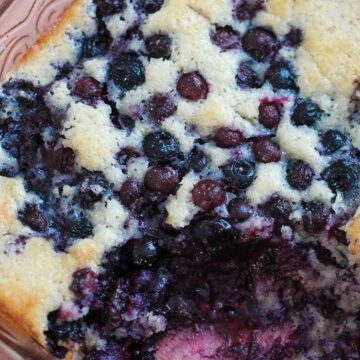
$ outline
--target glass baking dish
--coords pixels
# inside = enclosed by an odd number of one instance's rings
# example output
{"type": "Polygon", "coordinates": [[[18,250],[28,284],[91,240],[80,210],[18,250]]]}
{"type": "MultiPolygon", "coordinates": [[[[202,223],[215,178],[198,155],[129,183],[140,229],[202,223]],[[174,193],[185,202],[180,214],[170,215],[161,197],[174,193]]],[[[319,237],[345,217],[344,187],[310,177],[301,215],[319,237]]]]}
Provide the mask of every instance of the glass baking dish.
{"type": "MultiPolygon", "coordinates": [[[[63,11],[73,0],[0,0],[0,79],[10,70],[14,63],[18,61],[21,57],[34,43],[38,37],[49,29],[59,17],[63,11]]],[[[10,329],[6,322],[0,318],[0,360],[35,360],[50,359],[52,358],[33,341],[10,329]]]]}

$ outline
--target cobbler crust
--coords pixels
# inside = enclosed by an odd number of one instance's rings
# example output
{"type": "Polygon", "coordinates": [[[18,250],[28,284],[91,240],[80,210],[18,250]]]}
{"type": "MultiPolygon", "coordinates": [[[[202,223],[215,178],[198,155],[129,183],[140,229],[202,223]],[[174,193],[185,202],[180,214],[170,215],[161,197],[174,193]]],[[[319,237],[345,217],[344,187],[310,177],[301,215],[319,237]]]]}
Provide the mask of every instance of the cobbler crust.
{"type": "MultiPolygon", "coordinates": [[[[302,28],[306,34],[306,39],[295,62],[299,76],[299,83],[304,93],[316,97],[321,101],[323,93],[333,97],[337,100],[337,112],[341,117],[346,118],[349,97],[354,87],[353,81],[360,76],[360,3],[349,0],[330,0],[325,2],[321,0],[270,0],[267,5],[268,12],[261,12],[256,19],[257,24],[272,26],[280,34],[285,34],[289,29],[289,24],[302,28]]],[[[40,343],[45,345],[44,331],[47,327],[47,314],[71,298],[69,287],[73,272],[80,268],[89,267],[96,269],[100,262],[105,247],[85,239],[73,246],[69,253],[63,254],[56,253],[48,241],[40,238],[32,238],[21,255],[0,257],[0,301],[1,315],[17,330],[34,338],[40,343]]],[[[35,74],[38,70],[43,75],[43,70],[39,68],[54,52],[67,54],[67,41],[64,36],[69,26],[82,28],[91,31],[91,25],[87,24],[85,15],[90,0],[75,0],[73,4],[68,8],[54,30],[43,36],[36,44],[16,65],[6,79],[31,73],[32,78],[37,78],[35,74]]],[[[22,226],[17,218],[18,208],[24,203],[28,196],[21,181],[17,179],[4,180],[0,177],[0,223],[1,237],[18,231],[22,226]]],[[[213,0],[187,0],[188,5],[203,18],[213,18],[230,8],[230,0],[218,0],[215,5],[213,0]]],[[[350,250],[354,252],[360,264],[360,216],[352,221],[347,229],[351,241],[350,250]]],[[[200,130],[205,117],[211,121],[221,115],[221,110],[215,100],[199,117],[200,130]]],[[[187,8],[181,5],[186,0],[171,0],[172,6],[179,12],[187,8]]],[[[155,15],[157,24],[166,23],[166,18],[159,13],[155,15]]],[[[50,82],[46,75],[38,78],[41,85],[50,82]]],[[[185,178],[184,183],[193,181],[185,178]]],[[[194,28],[194,37],[198,29],[194,28]]],[[[152,21],[148,26],[154,26],[152,21]]]]}

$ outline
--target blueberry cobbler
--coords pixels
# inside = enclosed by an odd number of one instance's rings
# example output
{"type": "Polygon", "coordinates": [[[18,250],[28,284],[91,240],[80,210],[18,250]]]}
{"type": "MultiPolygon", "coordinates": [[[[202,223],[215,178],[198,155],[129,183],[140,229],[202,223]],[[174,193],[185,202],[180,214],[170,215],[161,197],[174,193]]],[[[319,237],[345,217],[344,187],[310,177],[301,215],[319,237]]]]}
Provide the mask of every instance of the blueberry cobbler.
{"type": "Polygon", "coordinates": [[[360,75],[360,3],[349,0],[78,0],[68,9],[55,31],[38,42],[0,86],[0,310],[9,322],[40,343],[57,358],[96,360],[161,360],[360,359],[360,278],[356,262],[360,263],[360,210],[360,85],[356,82],[360,75]]]}

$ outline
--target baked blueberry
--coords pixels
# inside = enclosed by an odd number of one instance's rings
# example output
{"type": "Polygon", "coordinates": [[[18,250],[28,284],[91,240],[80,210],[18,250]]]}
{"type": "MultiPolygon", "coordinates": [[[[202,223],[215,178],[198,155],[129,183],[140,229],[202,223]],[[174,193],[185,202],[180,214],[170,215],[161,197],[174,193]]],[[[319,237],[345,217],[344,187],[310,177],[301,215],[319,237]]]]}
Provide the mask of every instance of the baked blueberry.
{"type": "Polygon", "coordinates": [[[98,24],[97,34],[87,37],[83,40],[82,51],[84,58],[89,58],[104,54],[110,47],[112,43],[112,39],[111,35],[103,21],[99,21],[98,24]]]}
{"type": "Polygon", "coordinates": [[[297,190],[304,190],[308,188],[311,184],[315,174],[313,170],[310,165],[301,160],[288,160],[286,171],[287,175],[286,177],[287,181],[291,187],[297,190]]]}
{"type": "Polygon", "coordinates": [[[261,208],[269,215],[274,218],[279,219],[288,219],[288,218],[292,211],[292,204],[287,200],[280,196],[276,194],[274,194],[271,198],[261,205],[261,208]]]}
{"type": "Polygon", "coordinates": [[[235,8],[235,16],[239,21],[243,21],[250,20],[255,16],[257,12],[263,9],[264,5],[263,1],[261,0],[240,0],[235,8]]]}
{"type": "Polygon", "coordinates": [[[254,59],[257,61],[265,61],[274,54],[277,48],[277,41],[276,36],[271,30],[264,28],[260,27],[256,27],[248,30],[243,37],[242,40],[243,49],[254,59]]]}
{"type": "Polygon", "coordinates": [[[239,49],[241,46],[241,42],[238,34],[234,29],[229,26],[217,26],[210,36],[211,37],[211,41],[223,51],[225,51],[233,49],[239,49]]]}
{"type": "Polygon", "coordinates": [[[28,226],[34,230],[39,232],[43,232],[47,230],[48,224],[47,220],[40,208],[34,204],[27,204],[23,212],[21,217],[24,224],[28,226]]]}
{"type": "Polygon", "coordinates": [[[155,166],[148,170],[145,176],[144,181],[145,186],[149,191],[162,193],[167,194],[174,192],[178,184],[178,177],[176,171],[170,167],[166,166],[155,166]]]}
{"type": "Polygon", "coordinates": [[[109,189],[109,185],[103,174],[100,172],[85,172],[81,177],[79,184],[79,189],[78,194],[76,197],[81,207],[86,209],[90,208],[97,202],[101,200],[103,196],[109,189]]]}
{"type": "Polygon", "coordinates": [[[120,115],[112,117],[111,120],[113,125],[118,129],[124,129],[128,131],[129,133],[134,129],[136,121],[133,117],[126,115],[124,115],[120,114],[120,115]]]}
{"type": "Polygon", "coordinates": [[[171,135],[165,131],[160,131],[156,132],[150,133],[144,137],[143,146],[144,151],[145,155],[151,159],[161,161],[170,159],[179,154],[179,144],[177,140],[171,135]]]}
{"type": "Polygon", "coordinates": [[[83,306],[87,306],[91,305],[91,303],[95,296],[95,292],[97,287],[97,274],[90,268],[83,268],[78,270],[73,273],[73,279],[71,284],[69,288],[74,294],[78,303],[82,304],[83,306]]]}
{"type": "Polygon", "coordinates": [[[223,127],[219,128],[215,131],[214,140],[217,146],[218,146],[222,148],[232,148],[238,146],[243,143],[243,138],[244,138],[241,132],[237,130],[234,130],[226,127],[223,127]]]}
{"type": "Polygon", "coordinates": [[[81,212],[78,214],[70,215],[70,216],[67,223],[67,227],[69,231],[70,236],[76,239],[83,239],[92,236],[93,232],[93,228],[92,224],[85,214],[81,212]]]}
{"type": "Polygon", "coordinates": [[[202,75],[198,72],[191,72],[182,74],[178,80],[177,85],[177,90],[180,96],[181,96],[188,100],[192,101],[196,101],[206,99],[208,95],[209,89],[208,85],[206,81],[202,75]]]}
{"type": "Polygon", "coordinates": [[[120,189],[118,193],[119,198],[123,205],[127,207],[131,207],[131,205],[143,195],[143,190],[141,186],[136,180],[132,179],[127,179],[123,184],[120,189]]]}
{"type": "Polygon", "coordinates": [[[265,163],[273,162],[277,162],[280,161],[281,157],[281,151],[278,145],[271,141],[270,139],[261,137],[254,140],[252,147],[253,154],[255,161],[265,163]]]}
{"type": "Polygon", "coordinates": [[[233,198],[228,205],[228,210],[230,218],[237,221],[245,221],[249,219],[254,213],[254,209],[253,208],[249,203],[249,202],[243,199],[239,198],[233,198]]]}
{"type": "Polygon", "coordinates": [[[151,14],[152,14],[160,10],[164,2],[164,0],[138,0],[141,7],[146,13],[151,14]]]}
{"type": "Polygon", "coordinates": [[[322,111],[319,106],[308,99],[300,101],[296,104],[291,118],[294,124],[298,126],[304,125],[311,126],[320,120],[322,115],[322,111]]]}
{"type": "Polygon", "coordinates": [[[334,129],[330,129],[326,131],[321,135],[321,141],[324,149],[324,153],[327,154],[332,154],[342,148],[345,144],[347,139],[346,140],[346,135],[339,130],[334,129]]]}
{"type": "Polygon", "coordinates": [[[198,219],[193,223],[191,225],[191,233],[195,240],[206,244],[208,243],[220,241],[229,241],[233,240],[234,234],[234,230],[232,224],[226,219],[214,216],[203,216],[198,219]]]}
{"type": "Polygon", "coordinates": [[[312,202],[304,204],[304,210],[303,221],[305,230],[311,234],[315,234],[324,231],[326,227],[330,221],[331,212],[329,208],[323,203],[319,201],[312,201],[312,202]]]}
{"type": "Polygon", "coordinates": [[[192,170],[196,173],[200,172],[209,164],[210,160],[205,154],[205,153],[198,149],[195,149],[191,154],[188,160],[187,167],[192,170]]]}
{"type": "Polygon", "coordinates": [[[281,120],[282,112],[281,105],[276,102],[265,102],[265,101],[260,103],[259,108],[259,117],[258,119],[260,124],[261,124],[266,128],[271,129],[276,128],[279,124],[281,120]]]}
{"type": "Polygon", "coordinates": [[[103,16],[108,16],[120,12],[125,9],[126,5],[126,1],[124,0],[96,0],[96,3],[100,10],[103,16]]]}
{"type": "Polygon", "coordinates": [[[86,100],[93,100],[101,97],[103,93],[101,84],[95,79],[91,77],[85,77],[78,79],[74,84],[72,90],[72,94],[86,100]]]}
{"type": "Polygon", "coordinates": [[[155,34],[145,39],[145,45],[148,56],[152,58],[160,58],[169,59],[171,55],[171,48],[172,42],[170,37],[166,34],[155,34]]]}
{"type": "Polygon", "coordinates": [[[291,27],[290,31],[287,33],[284,39],[284,43],[286,46],[295,47],[295,48],[300,46],[302,43],[304,39],[304,35],[302,30],[298,28],[294,27],[291,27]]]}
{"type": "Polygon", "coordinates": [[[157,254],[157,249],[155,244],[152,238],[143,238],[145,239],[138,240],[134,243],[134,247],[132,253],[132,261],[137,265],[141,266],[145,265],[149,265],[154,261],[156,260],[157,254]]]}
{"type": "Polygon", "coordinates": [[[349,160],[336,160],[327,167],[321,174],[323,179],[327,182],[330,189],[334,191],[347,192],[358,188],[360,184],[359,181],[359,173],[360,169],[358,164],[356,162],[349,160]]]}
{"type": "Polygon", "coordinates": [[[243,89],[250,88],[259,88],[262,84],[258,76],[254,70],[252,68],[249,63],[244,62],[240,64],[240,65],[237,72],[236,79],[238,86],[243,89]]]}
{"type": "Polygon", "coordinates": [[[146,102],[145,110],[147,114],[151,120],[159,122],[170,116],[174,114],[176,110],[176,106],[171,96],[167,94],[155,94],[146,102]]]}
{"type": "Polygon", "coordinates": [[[276,62],[271,65],[266,72],[265,77],[269,82],[275,90],[281,89],[290,90],[297,90],[296,80],[296,76],[287,63],[283,62],[276,62]]]}
{"type": "Polygon", "coordinates": [[[233,161],[223,167],[223,172],[226,180],[232,187],[241,189],[245,189],[251,185],[255,178],[255,165],[252,161],[246,160],[242,160],[240,161],[233,161]]]}
{"type": "Polygon", "coordinates": [[[141,85],[145,82],[145,76],[143,62],[135,56],[128,54],[123,54],[116,57],[112,62],[110,66],[109,73],[108,77],[115,85],[122,89],[126,91],[131,90],[141,85]]]}
{"type": "Polygon", "coordinates": [[[59,148],[53,152],[53,163],[54,169],[60,172],[64,172],[64,171],[72,169],[75,163],[76,154],[75,153],[72,148],[66,147],[67,148],[60,147],[62,148],[59,148]]]}
{"type": "Polygon", "coordinates": [[[225,191],[219,182],[209,179],[205,179],[207,180],[202,180],[195,185],[192,191],[192,199],[195,205],[199,207],[205,211],[210,211],[222,204],[226,202],[226,195],[225,191]]]}

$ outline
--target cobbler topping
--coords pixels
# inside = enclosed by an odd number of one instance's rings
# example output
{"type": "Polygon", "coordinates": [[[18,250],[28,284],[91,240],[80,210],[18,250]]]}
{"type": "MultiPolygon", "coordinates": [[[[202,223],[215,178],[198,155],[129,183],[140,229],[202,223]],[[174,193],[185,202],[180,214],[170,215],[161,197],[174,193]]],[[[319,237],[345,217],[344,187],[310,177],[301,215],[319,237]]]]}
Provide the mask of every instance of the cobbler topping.
{"type": "Polygon", "coordinates": [[[72,345],[82,348],[78,355],[86,360],[133,359],[358,359],[360,351],[360,287],[358,271],[349,252],[345,226],[354,215],[359,202],[360,154],[356,137],[359,103],[357,92],[349,101],[350,116],[339,116],[338,99],[302,89],[298,58],[308,34],[292,24],[281,29],[263,24],[267,3],[259,0],[240,0],[219,2],[143,0],[88,0],[86,21],[81,30],[73,29],[66,34],[67,53],[52,56],[47,67],[28,75],[19,73],[6,80],[0,89],[0,207],[4,209],[0,221],[1,249],[17,282],[20,277],[14,268],[38,254],[37,261],[47,263],[51,253],[52,271],[35,266],[37,277],[48,271],[56,294],[46,303],[45,336],[50,352],[62,359],[72,345]]]}

